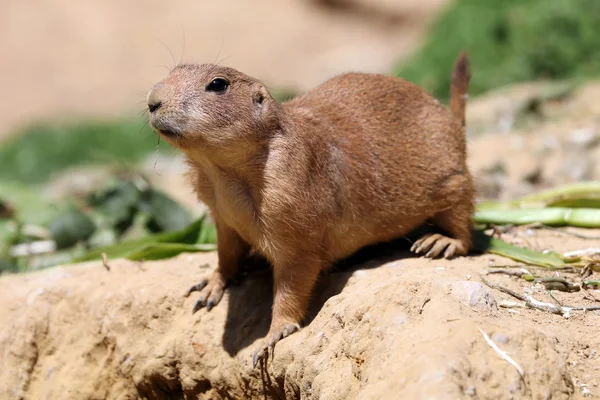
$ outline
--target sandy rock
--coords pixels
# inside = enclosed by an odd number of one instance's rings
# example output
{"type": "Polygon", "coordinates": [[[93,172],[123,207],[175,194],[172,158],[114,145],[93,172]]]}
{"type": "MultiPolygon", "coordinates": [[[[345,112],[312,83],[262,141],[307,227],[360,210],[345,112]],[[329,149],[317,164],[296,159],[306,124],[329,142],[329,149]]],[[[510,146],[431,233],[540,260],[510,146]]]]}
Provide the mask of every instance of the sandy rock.
{"type": "MultiPolygon", "coordinates": [[[[183,255],[171,260],[140,265],[120,260],[112,261],[110,273],[97,263],[61,267],[20,276],[8,276],[0,279],[0,356],[4,362],[0,374],[0,399],[43,399],[66,398],[89,399],[192,399],[265,398],[318,399],[473,398],[570,398],[575,391],[563,347],[567,329],[545,329],[537,324],[512,321],[513,316],[497,310],[495,294],[476,281],[464,281],[490,262],[489,256],[435,261],[396,255],[394,260],[379,260],[329,274],[320,281],[305,328],[280,342],[265,369],[252,369],[251,358],[255,346],[268,330],[272,291],[268,270],[252,274],[239,285],[229,288],[222,302],[210,312],[191,313],[195,298],[182,295],[188,287],[210,271],[202,264],[216,265],[216,254],[183,255]],[[526,373],[523,378],[486,343],[478,328],[482,329],[515,359],[526,373]]],[[[558,316],[544,316],[555,323],[566,323],[558,316]]]]}
{"type": "Polygon", "coordinates": [[[486,287],[479,282],[469,281],[460,281],[452,283],[450,287],[452,296],[458,298],[462,303],[478,310],[492,312],[497,310],[497,302],[492,292],[486,287]]]}

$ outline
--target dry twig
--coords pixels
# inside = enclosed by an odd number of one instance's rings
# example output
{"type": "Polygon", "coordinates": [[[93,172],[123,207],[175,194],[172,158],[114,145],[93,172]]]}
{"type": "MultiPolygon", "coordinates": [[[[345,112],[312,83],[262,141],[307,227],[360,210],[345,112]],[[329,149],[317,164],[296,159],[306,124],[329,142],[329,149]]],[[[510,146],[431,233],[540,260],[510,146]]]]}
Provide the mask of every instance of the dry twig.
{"type": "Polygon", "coordinates": [[[527,301],[527,299],[525,296],[518,293],[507,288],[497,285],[491,283],[481,276],[480,277],[481,279],[484,284],[489,287],[510,295],[522,301],[527,301]]]}
{"type": "Polygon", "coordinates": [[[535,279],[535,282],[543,284],[547,290],[557,290],[567,292],[576,292],[581,290],[581,286],[572,284],[565,279],[560,277],[541,277],[535,279]]]}
{"type": "Polygon", "coordinates": [[[562,257],[568,258],[577,257],[588,256],[592,257],[590,256],[600,255],[600,248],[586,248],[588,249],[583,249],[564,253],[562,257]]]}
{"type": "Polygon", "coordinates": [[[527,307],[564,316],[568,318],[571,311],[596,311],[600,310],[600,306],[592,306],[588,307],[578,306],[573,307],[561,306],[557,306],[553,304],[540,302],[530,296],[526,296],[501,286],[491,283],[481,276],[480,277],[482,282],[489,287],[510,295],[524,302],[527,307]]]}
{"type": "Polygon", "coordinates": [[[481,328],[478,328],[480,332],[483,336],[489,346],[503,359],[509,363],[516,368],[519,373],[521,377],[524,377],[524,372],[522,368],[507,354],[497,346],[481,328]]]}
{"type": "Polygon", "coordinates": [[[526,271],[521,270],[519,271],[514,271],[503,269],[499,269],[497,270],[493,270],[486,273],[487,275],[496,274],[502,274],[510,276],[514,276],[520,278],[524,275],[530,275],[530,273],[526,271]]]}
{"type": "Polygon", "coordinates": [[[110,272],[111,269],[108,263],[108,259],[106,253],[102,253],[101,255],[102,259],[102,264],[106,270],[110,272]]]}

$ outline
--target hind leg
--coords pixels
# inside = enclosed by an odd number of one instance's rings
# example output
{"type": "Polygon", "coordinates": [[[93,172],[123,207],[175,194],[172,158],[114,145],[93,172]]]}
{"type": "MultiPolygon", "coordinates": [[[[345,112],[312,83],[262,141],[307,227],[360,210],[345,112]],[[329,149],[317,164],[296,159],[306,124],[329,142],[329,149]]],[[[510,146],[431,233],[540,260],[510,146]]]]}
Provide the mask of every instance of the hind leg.
{"type": "Polygon", "coordinates": [[[441,253],[446,258],[450,258],[461,255],[466,255],[470,249],[471,244],[472,213],[473,209],[470,200],[463,203],[458,203],[451,208],[443,211],[437,214],[432,218],[432,222],[445,232],[448,236],[440,234],[429,234],[425,235],[415,242],[411,248],[412,251],[418,254],[425,254],[425,257],[432,258],[438,257],[441,253]]]}

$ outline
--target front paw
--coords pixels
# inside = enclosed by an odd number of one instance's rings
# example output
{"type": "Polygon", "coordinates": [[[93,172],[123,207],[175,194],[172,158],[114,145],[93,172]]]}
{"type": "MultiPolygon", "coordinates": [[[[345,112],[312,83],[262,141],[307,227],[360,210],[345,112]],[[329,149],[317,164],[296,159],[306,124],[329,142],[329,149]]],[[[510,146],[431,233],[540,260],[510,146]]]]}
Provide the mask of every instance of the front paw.
{"type": "Polygon", "coordinates": [[[200,295],[193,308],[193,314],[205,306],[208,312],[209,311],[220,302],[223,296],[226,285],[226,281],[219,272],[215,271],[209,278],[205,278],[198,284],[191,287],[188,291],[187,296],[188,296],[195,291],[200,291],[200,295]]]}
{"type": "Polygon", "coordinates": [[[410,250],[417,254],[421,254],[425,253],[425,258],[436,258],[442,254],[444,258],[449,259],[457,255],[463,255],[467,253],[467,248],[461,240],[447,237],[440,234],[427,234],[422,237],[413,244],[410,250]]]}
{"type": "Polygon", "coordinates": [[[269,332],[265,338],[258,347],[254,354],[253,359],[253,368],[255,368],[259,361],[267,358],[269,352],[273,353],[275,345],[277,342],[286,337],[299,330],[300,330],[300,325],[296,323],[285,323],[279,328],[271,328],[269,332]]]}

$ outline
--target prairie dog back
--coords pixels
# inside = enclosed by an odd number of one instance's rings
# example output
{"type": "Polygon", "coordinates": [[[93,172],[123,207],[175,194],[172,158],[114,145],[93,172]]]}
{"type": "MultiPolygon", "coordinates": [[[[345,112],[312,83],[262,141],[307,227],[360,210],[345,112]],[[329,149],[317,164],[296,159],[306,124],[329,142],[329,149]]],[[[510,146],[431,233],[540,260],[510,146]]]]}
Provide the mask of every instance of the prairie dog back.
{"type": "MultiPolygon", "coordinates": [[[[402,236],[414,228],[415,220],[422,220],[424,214],[428,214],[425,219],[448,207],[446,200],[451,191],[455,196],[469,199],[473,194],[466,163],[465,137],[460,120],[434,98],[415,85],[401,79],[379,75],[352,73],[334,78],[302,97],[283,104],[284,109],[298,121],[295,125],[302,126],[302,132],[315,131],[313,145],[320,157],[329,159],[320,174],[324,179],[323,189],[329,188],[328,181],[335,185],[340,209],[333,213],[341,217],[332,225],[332,231],[328,236],[339,257],[350,255],[356,250],[352,242],[353,230],[362,231],[364,238],[356,238],[357,245],[361,246],[402,236]],[[329,173],[334,176],[324,178],[329,173]]],[[[314,199],[335,197],[333,193],[314,193],[314,199]]]]}

